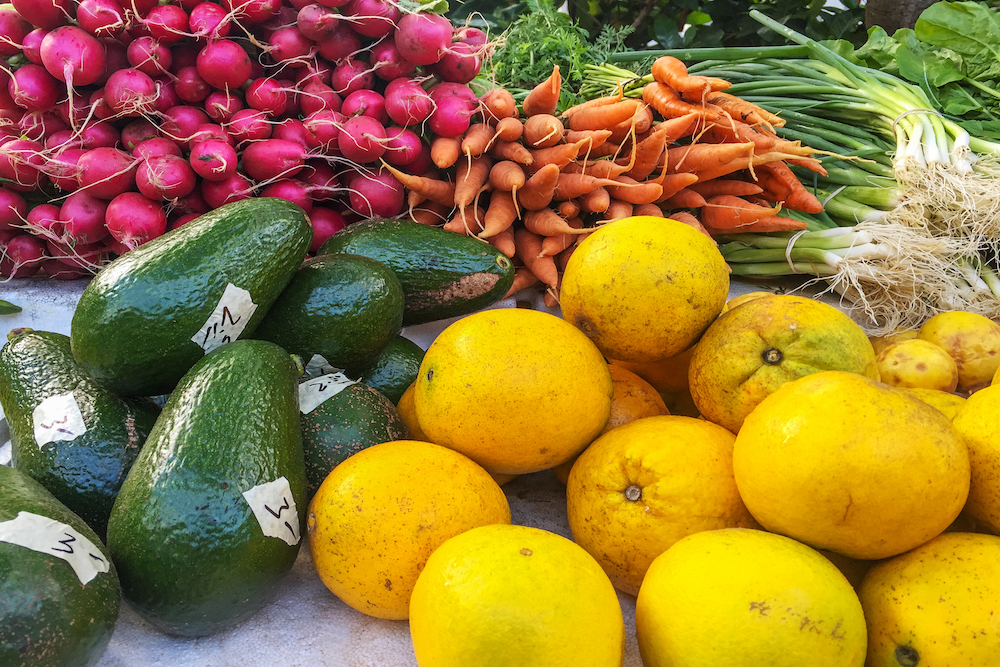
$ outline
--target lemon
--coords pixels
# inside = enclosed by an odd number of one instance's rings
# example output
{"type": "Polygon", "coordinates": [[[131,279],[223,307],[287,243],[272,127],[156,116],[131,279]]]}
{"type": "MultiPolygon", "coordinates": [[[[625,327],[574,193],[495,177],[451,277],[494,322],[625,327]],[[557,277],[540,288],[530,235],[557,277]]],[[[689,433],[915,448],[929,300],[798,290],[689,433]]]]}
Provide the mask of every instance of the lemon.
{"type": "Polygon", "coordinates": [[[732,310],[738,306],[758,298],[773,296],[775,293],[763,291],[753,291],[738,295],[728,300],[726,304],[728,310],[732,310]]]}
{"type": "Polygon", "coordinates": [[[965,392],[971,392],[989,385],[994,375],[1000,368],[1000,325],[980,314],[961,311],[953,311],[935,315],[921,326],[918,333],[918,338],[939,345],[954,358],[958,368],[958,390],[965,392]]]}
{"type": "Polygon", "coordinates": [[[946,533],[911,551],[875,565],[865,577],[858,593],[869,627],[868,667],[916,667],[920,666],[981,667],[1000,665],[1000,538],[988,534],[946,533]]]}
{"type": "Polygon", "coordinates": [[[994,385],[971,394],[952,421],[956,429],[963,437],[968,447],[971,466],[971,485],[965,510],[971,517],[985,525],[991,532],[1000,533],[1000,385],[994,385]]]}
{"type": "Polygon", "coordinates": [[[955,394],[935,389],[915,388],[907,388],[905,391],[938,409],[950,419],[954,419],[958,412],[964,404],[966,399],[955,394]]]}
{"type": "Polygon", "coordinates": [[[397,405],[397,409],[401,417],[408,428],[411,440],[430,441],[423,432],[417,420],[414,406],[415,380],[404,392],[397,405]]]}
{"type": "Polygon", "coordinates": [[[673,416],[655,416],[636,420],[610,431],[593,442],[577,460],[570,473],[567,485],[567,512],[573,539],[597,559],[618,589],[636,595],[649,564],[676,541],[694,532],[730,527],[750,527],[755,525],[738,492],[732,470],[733,434],[718,425],[689,417],[673,416]]]}
{"type": "Polygon", "coordinates": [[[870,340],[876,355],[880,354],[885,348],[893,344],[906,340],[916,339],[919,330],[913,329],[898,328],[883,336],[871,337],[870,340]]]}
{"type": "Polygon", "coordinates": [[[858,597],[841,572],[818,552],[789,538],[756,530],[733,528],[697,533],[681,539],[652,562],[636,600],[636,632],[644,667],[861,667],[865,661],[866,627],[858,597]]]}
{"type": "Polygon", "coordinates": [[[532,527],[496,525],[472,529],[446,541],[432,554],[416,582],[410,604],[410,632],[418,665],[433,667],[619,667],[624,661],[625,632],[622,612],[615,590],[598,564],[580,546],[556,534],[532,527]]]}
{"type": "Polygon", "coordinates": [[[309,546],[316,571],[327,588],[355,610],[384,619],[406,619],[410,595],[417,578],[429,555],[448,538],[477,526],[510,522],[510,512],[504,493],[485,470],[466,457],[448,448],[422,441],[394,441],[367,448],[343,461],[327,476],[309,505],[307,520],[309,546]]]}
{"type": "Polygon", "coordinates": [[[560,300],[563,317],[586,333],[608,358],[636,362],[658,361],[676,355],[689,347],[722,310],[728,294],[729,280],[726,264],[712,240],[692,227],[673,220],[648,216],[636,216],[615,221],[600,227],[581,243],[570,258],[563,275],[560,300]]]}
{"type": "Polygon", "coordinates": [[[458,450],[494,473],[518,474],[546,470],[575,456],[601,432],[609,418],[613,386],[608,365],[594,344],[576,328],[553,315],[524,308],[486,310],[460,319],[447,327],[432,343],[425,354],[415,386],[414,403],[419,426],[431,441],[458,450]]]}
{"type": "Polygon", "coordinates": [[[809,298],[786,295],[772,295],[748,301],[718,318],[709,328],[695,347],[689,370],[690,392],[698,409],[706,418],[735,432],[758,403],[784,383],[822,370],[842,370],[877,378],[874,350],[865,332],[845,314],[832,306],[809,298]]]}
{"type": "MultiPolygon", "coordinates": [[[[765,529],[790,536],[812,546],[860,559],[882,559],[916,547],[941,533],[959,514],[969,493],[969,450],[945,414],[907,393],[853,373],[825,370],[787,383],[763,400],[747,418],[735,441],[733,463],[736,482],[747,508],[765,529]]],[[[734,312],[752,307],[749,303],[734,312]]]]}
{"type": "Polygon", "coordinates": [[[895,387],[934,389],[951,393],[956,389],[959,377],[957,365],[954,360],[942,347],[925,340],[916,338],[898,342],[888,346],[879,353],[876,360],[880,381],[895,387]]]}

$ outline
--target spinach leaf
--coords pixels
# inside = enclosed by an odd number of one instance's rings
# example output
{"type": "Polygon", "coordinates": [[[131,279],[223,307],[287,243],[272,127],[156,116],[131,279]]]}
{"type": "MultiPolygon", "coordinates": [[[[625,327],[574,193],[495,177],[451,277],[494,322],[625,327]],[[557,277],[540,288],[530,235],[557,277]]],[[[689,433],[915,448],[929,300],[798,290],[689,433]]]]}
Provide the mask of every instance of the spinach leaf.
{"type": "Polygon", "coordinates": [[[985,53],[991,54],[992,60],[1000,60],[1000,18],[983,3],[975,2],[952,2],[944,1],[935,3],[922,12],[915,26],[915,32],[918,39],[934,46],[946,48],[968,57],[973,58],[985,53]]]}
{"type": "Polygon", "coordinates": [[[17,313],[22,311],[21,307],[4,300],[0,300],[0,315],[4,315],[17,313]]]}

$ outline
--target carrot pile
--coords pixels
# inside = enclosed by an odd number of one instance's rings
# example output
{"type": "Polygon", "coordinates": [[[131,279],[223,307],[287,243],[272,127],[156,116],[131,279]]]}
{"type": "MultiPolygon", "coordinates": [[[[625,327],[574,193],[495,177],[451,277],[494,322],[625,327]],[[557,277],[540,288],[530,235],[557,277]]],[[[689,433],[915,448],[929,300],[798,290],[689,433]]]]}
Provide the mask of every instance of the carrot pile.
{"type": "Polygon", "coordinates": [[[709,236],[737,233],[804,230],[806,222],[779,215],[783,208],[818,214],[824,205],[799,182],[787,164],[795,164],[825,174],[811,147],[779,138],[773,129],[784,121],[756,106],[724,92],[731,85],[723,79],[688,74],[683,61],[663,56],[652,65],[653,81],[644,88],[642,99],[626,99],[622,93],[581,103],[555,116],[562,85],[558,65],[547,80],[532,89],[519,110],[513,97],[503,89],[494,89],[481,100],[479,121],[460,137],[433,139],[430,151],[436,170],[422,176],[412,176],[385,165],[408,189],[408,214],[413,220],[481,238],[514,259],[518,266],[511,293],[542,283],[547,306],[557,305],[560,276],[578,243],[601,224],[634,215],[669,217],[693,226],[709,236]]]}

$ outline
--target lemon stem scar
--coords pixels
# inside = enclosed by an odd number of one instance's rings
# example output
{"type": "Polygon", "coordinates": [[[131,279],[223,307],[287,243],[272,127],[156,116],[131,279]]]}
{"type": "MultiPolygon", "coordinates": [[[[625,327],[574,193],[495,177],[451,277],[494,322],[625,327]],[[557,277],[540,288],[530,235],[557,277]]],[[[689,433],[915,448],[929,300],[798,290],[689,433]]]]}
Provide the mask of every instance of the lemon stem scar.
{"type": "Polygon", "coordinates": [[[761,354],[763,363],[767,365],[777,365],[781,363],[783,359],[783,356],[780,350],[776,348],[768,348],[761,354]]]}
{"type": "Polygon", "coordinates": [[[910,646],[904,645],[896,648],[894,654],[896,662],[903,667],[915,667],[919,664],[920,658],[918,652],[910,646]]]}
{"type": "Polygon", "coordinates": [[[627,500],[634,502],[639,500],[641,498],[642,492],[641,488],[635,484],[631,484],[625,489],[624,494],[627,500]]]}

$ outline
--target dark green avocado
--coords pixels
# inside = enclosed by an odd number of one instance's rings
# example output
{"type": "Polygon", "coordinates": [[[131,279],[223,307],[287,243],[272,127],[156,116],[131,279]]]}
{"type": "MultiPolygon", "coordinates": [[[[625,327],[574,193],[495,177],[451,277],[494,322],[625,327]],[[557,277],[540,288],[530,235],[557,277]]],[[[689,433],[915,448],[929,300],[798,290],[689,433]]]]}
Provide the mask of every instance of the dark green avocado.
{"type": "Polygon", "coordinates": [[[169,393],[176,383],[207,351],[232,340],[249,337],[305,257],[313,234],[304,210],[292,203],[278,198],[252,198],[222,206],[119,257],[101,270],[84,290],[71,322],[72,353],[94,379],[119,395],[150,396],[169,393]]]}
{"type": "Polygon", "coordinates": [[[305,475],[296,385],[302,365],[278,346],[262,340],[239,340],[210,352],[185,375],[170,396],[143,449],[123,485],[112,511],[108,529],[108,546],[118,568],[125,598],[144,618],[165,633],[186,636],[203,636],[222,631],[250,617],[269,600],[276,586],[292,566],[298,552],[306,504],[305,475]]]}
{"type": "Polygon", "coordinates": [[[0,464],[0,665],[7,667],[86,667],[97,663],[110,641],[119,614],[121,595],[117,574],[109,554],[93,530],[36,481],[21,471],[0,464]]]}
{"type": "Polygon", "coordinates": [[[353,373],[348,369],[348,375],[359,377],[362,382],[376,389],[390,400],[393,404],[397,404],[403,393],[416,379],[425,352],[420,346],[399,334],[388,344],[370,364],[353,373]]]}
{"type": "Polygon", "coordinates": [[[405,302],[403,325],[412,325],[469,314],[493,304],[502,299],[513,284],[514,268],[512,262],[497,249],[482,240],[407,220],[372,219],[352,224],[338,232],[321,246],[319,254],[348,253],[370,257],[386,264],[393,270],[402,285],[405,302]]]}
{"type": "Polygon", "coordinates": [[[159,409],[151,400],[120,398],[96,383],[84,372],[71,353],[69,337],[57,333],[15,329],[10,335],[11,340],[0,350],[0,401],[10,426],[12,447],[12,466],[33,477],[88,524],[103,539],[114,499],[159,413],[159,409]]]}

